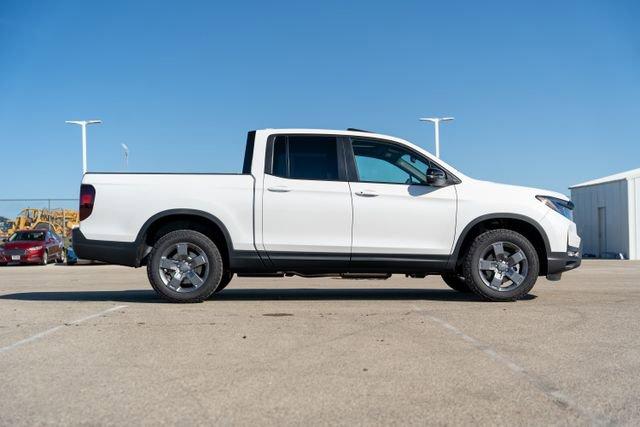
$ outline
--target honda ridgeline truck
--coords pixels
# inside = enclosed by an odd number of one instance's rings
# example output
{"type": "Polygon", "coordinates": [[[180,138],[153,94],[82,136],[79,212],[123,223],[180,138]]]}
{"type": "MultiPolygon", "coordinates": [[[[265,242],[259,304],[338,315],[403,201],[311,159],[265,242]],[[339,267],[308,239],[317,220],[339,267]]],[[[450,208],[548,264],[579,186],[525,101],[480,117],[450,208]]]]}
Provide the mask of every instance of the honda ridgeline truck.
{"type": "Polygon", "coordinates": [[[447,285],[460,292],[473,292],[485,299],[503,301],[520,299],[531,290],[540,274],[557,281],[562,273],[581,264],[580,243],[572,217],[573,204],[564,195],[549,191],[480,181],[469,177],[419,147],[399,138],[355,130],[266,129],[248,132],[242,174],[117,173],[88,173],[83,176],[80,198],[80,227],[73,230],[73,245],[78,257],[134,267],[146,265],[150,284],[161,297],[174,302],[199,302],[224,289],[234,276],[301,276],[386,277],[398,273],[421,279],[427,275],[441,275],[447,285]]]}

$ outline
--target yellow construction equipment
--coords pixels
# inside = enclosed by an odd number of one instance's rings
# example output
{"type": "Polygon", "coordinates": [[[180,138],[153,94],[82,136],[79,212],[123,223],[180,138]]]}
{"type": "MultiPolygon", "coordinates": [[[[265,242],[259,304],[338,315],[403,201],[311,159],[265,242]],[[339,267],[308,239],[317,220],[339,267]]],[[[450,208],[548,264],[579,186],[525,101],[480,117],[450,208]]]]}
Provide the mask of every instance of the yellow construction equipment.
{"type": "Polygon", "coordinates": [[[21,211],[13,222],[12,226],[8,230],[7,235],[9,236],[18,230],[40,228],[49,228],[59,235],[65,237],[69,236],[73,227],[79,224],[79,216],[78,211],[70,209],[50,209],[25,208],[21,211]]]}

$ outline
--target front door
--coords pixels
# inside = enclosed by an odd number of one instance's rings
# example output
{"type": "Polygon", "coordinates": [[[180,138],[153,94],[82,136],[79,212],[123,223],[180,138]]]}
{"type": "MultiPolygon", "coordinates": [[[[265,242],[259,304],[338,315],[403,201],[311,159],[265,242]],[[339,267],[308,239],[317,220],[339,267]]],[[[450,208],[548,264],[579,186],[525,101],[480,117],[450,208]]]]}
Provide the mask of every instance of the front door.
{"type": "Polygon", "coordinates": [[[352,147],[356,173],[355,182],[350,182],[354,213],[352,255],[352,266],[364,268],[368,265],[380,265],[382,270],[388,263],[428,269],[442,267],[452,250],[456,221],[456,191],[453,185],[442,187],[433,187],[426,184],[426,173],[431,161],[420,154],[394,143],[374,139],[352,138],[352,147]]]}
{"type": "Polygon", "coordinates": [[[263,245],[275,267],[287,269],[299,268],[308,271],[327,268],[344,269],[349,260],[351,241],[352,212],[350,191],[344,170],[339,165],[344,164],[338,138],[334,136],[304,135],[280,135],[269,142],[272,154],[266,169],[262,201],[263,217],[263,245]]]}

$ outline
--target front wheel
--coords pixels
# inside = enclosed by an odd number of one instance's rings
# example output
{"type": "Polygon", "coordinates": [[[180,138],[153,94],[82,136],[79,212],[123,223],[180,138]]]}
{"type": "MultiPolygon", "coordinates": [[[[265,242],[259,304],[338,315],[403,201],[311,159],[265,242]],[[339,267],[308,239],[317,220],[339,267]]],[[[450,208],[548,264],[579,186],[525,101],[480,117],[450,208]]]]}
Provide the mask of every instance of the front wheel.
{"type": "Polygon", "coordinates": [[[41,261],[41,265],[47,265],[48,263],[48,252],[45,250],[43,253],[43,255],[41,261]]]}
{"type": "Polygon", "coordinates": [[[191,230],[177,230],[169,233],[160,238],[153,247],[147,267],[148,278],[155,291],[163,298],[172,302],[187,303],[200,302],[208,298],[216,289],[221,281],[224,266],[219,250],[213,241],[201,233],[191,230]]]}
{"type": "Polygon", "coordinates": [[[506,229],[498,229],[488,231],[478,236],[474,241],[465,256],[463,267],[464,278],[470,289],[484,299],[494,301],[513,301],[523,297],[532,289],[537,279],[540,267],[537,252],[529,240],[519,233],[506,229]]]}

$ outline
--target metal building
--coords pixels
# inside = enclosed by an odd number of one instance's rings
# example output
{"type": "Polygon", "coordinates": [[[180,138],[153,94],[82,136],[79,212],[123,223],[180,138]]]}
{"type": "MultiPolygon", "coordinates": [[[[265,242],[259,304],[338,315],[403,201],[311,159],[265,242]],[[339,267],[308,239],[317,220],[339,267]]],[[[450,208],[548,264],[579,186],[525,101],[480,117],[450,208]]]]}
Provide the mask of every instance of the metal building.
{"type": "Polygon", "coordinates": [[[574,217],[579,235],[582,237],[582,253],[587,256],[591,255],[602,258],[618,257],[622,255],[625,259],[640,259],[640,168],[575,185],[570,187],[572,200],[575,204],[574,217]]]}

